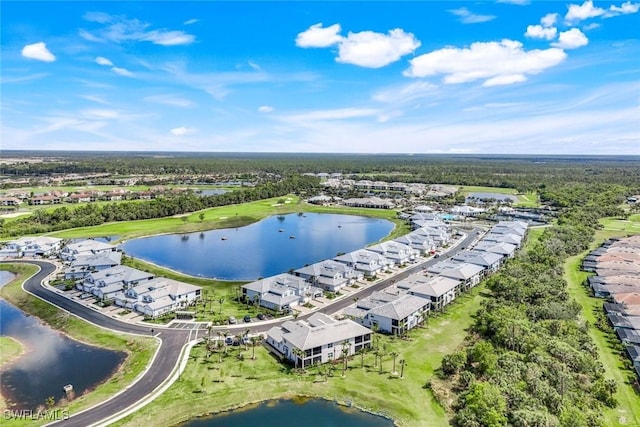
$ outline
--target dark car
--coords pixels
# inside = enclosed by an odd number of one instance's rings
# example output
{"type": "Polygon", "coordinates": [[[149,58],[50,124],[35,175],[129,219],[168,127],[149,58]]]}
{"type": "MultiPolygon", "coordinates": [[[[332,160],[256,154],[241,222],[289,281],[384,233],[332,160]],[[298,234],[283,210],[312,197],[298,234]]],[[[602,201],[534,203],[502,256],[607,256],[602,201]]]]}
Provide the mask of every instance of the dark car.
{"type": "Polygon", "coordinates": [[[263,313],[259,313],[258,312],[257,317],[259,320],[263,320],[265,319],[265,315],[263,313]]]}
{"type": "Polygon", "coordinates": [[[247,323],[251,322],[251,316],[247,315],[245,315],[243,319],[245,323],[247,323]]]}

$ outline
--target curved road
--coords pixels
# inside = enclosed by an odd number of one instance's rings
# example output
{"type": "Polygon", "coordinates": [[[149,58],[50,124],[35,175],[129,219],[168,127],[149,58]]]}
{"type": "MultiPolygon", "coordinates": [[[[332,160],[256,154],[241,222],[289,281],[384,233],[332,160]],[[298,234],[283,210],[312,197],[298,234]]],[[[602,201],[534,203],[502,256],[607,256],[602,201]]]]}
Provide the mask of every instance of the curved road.
{"type": "MultiPolygon", "coordinates": [[[[192,330],[161,327],[153,327],[161,343],[149,367],[137,381],[105,402],[75,414],[71,414],[69,419],[48,424],[67,427],[82,427],[94,425],[108,424],[107,419],[118,413],[136,405],[164,383],[169,377],[180,360],[180,355],[191,337],[192,330]]],[[[40,271],[26,281],[22,286],[26,291],[62,309],[93,324],[116,332],[150,336],[150,327],[133,324],[117,320],[68,298],[42,285],[43,281],[55,271],[56,266],[50,262],[30,260],[28,261],[10,261],[28,263],[40,266],[40,271]]],[[[405,269],[394,276],[356,292],[361,299],[375,291],[380,290],[424,268],[449,257],[472,244],[477,237],[479,229],[473,229],[464,240],[439,258],[426,261],[405,269]]],[[[327,314],[335,313],[353,303],[352,299],[344,298],[328,304],[322,311],[327,314]]],[[[280,325],[283,321],[264,324],[251,324],[251,332],[265,332],[274,326],[280,325]]],[[[250,325],[244,324],[227,328],[231,330],[243,330],[250,325]]],[[[299,319],[308,318],[312,313],[299,316],[299,319]]]]}

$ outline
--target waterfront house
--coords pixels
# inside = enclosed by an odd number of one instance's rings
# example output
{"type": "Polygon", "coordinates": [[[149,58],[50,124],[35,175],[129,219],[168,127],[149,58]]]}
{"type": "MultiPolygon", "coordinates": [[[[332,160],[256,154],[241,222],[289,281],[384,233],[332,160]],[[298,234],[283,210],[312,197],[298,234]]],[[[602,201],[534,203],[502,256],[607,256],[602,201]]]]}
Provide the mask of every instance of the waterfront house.
{"type": "Polygon", "coordinates": [[[259,305],[276,311],[289,310],[294,306],[303,304],[314,298],[320,297],[323,293],[322,289],[312,285],[303,278],[286,273],[283,273],[278,275],[265,278],[246,284],[242,286],[242,294],[244,299],[250,301],[257,301],[259,305]]]}
{"type": "Polygon", "coordinates": [[[298,366],[305,367],[334,361],[346,356],[351,356],[362,349],[369,348],[371,344],[371,331],[349,319],[336,320],[322,313],[315,313],[306,320],[287,321],[279,327],[273,327],[267,332],[266,345],[271,352],[283,357],[298,366]]]}
{"type": "Polygon", "coordinates": [[[85,292],[89,292],[100,299],[105,300],[111,299],[116,293],[138,285],[154,278],[154,275],[134,268],[122,265],[117,266],[94,272],[88,274],[80,281],[76,285],[77,288],[85,292]]]}
{"type": "Polygon", "coordinates": [[[67,244],[60,250],[59,255],[60,258],[65,261],[72,261],[81,256],[95,255],[100,253],[113,252],[117,251],[117,246],[107,243],[91,239],[87,239],[79,241],[73,242],[67,244]]]}
{"type": "Polygon", "coordinates": [[[107,252],[97,254],[80,256],[70,263],[72,264],[64,270],[64,279],[79,279],[83,278],[90,273],[114,267],[121,264],[122,252],[107,252]]]}
{"type": "Polygon", "coordinates": [[[433,239],[429,236],[422,235],[417,233],[410,233],[405,235],[398,238],[394,239],[395,242],[406,245],[410,246],[412,249],[417,250],[420,255],[426,255],[436,250],[437,246],[433,239]]]}
{"type": "Polygon", "coordinates": [[[331,292],[336,292],[345,286],[355,283],[355,281],[363,278],[363,273],[357,271],[353,268],[343,263],[332,260],[326,260],[321,262],[312,264],[296,270],[294,272],[295,275],[303,278],[314,286],[318,287],[331,292]]]}
{"type": "Polygon", "coordinates": [[[379,273],[387,269],[391,262],[388,260],[381,254],[365,249],[361,249],[335,257],[334,260],[345,264],[354,269],[363,273],[367,277],[374,277],[379,273]]]}
{"type": "Polygon", "coordinates": [[[371,246],[367,247],[367,250],[379,254],[383,256],[397,266],[405,265],[409,262],[414,261],[419,252],[408,245],[394,241],[387,241],[371,246]]]}

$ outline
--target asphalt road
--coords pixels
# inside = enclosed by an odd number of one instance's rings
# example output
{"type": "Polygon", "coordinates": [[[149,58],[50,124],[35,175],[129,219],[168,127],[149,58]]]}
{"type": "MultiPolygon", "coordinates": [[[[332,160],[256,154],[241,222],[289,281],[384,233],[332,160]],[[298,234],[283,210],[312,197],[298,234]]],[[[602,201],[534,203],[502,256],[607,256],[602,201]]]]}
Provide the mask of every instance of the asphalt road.
{"type": "MultiPolygon", "coordinates": [[[[189,340],[195,338],[192,330],[154,327],[154,332],[161,340],[161,344],[150,367],[139,380],[116,396],[104,402],[77,414],[71,414],[69,419],[56,422],[48,425],[70,427],[84,427],[98,424],[103,420],[136,404],[151,393],[167,379],[178,362],[182,349],[189,340]]],[[[40,266],[40,271],[24,283],[24,289],[30,293],[95,325],[123,334],[151,335],[150,327],[120,321],[59,294],[40,284],[55,271],[55,265],[49,262],[30,260],[25,262],[40,266]]],[[[473,229],[461,243],[437,259],[432,259],[407,268],[392,277],[356,292],[359,298],[363,298],[378,290],[384,289],[393,283],[451,256],[464,248],[469,247],[476,238],[478,229],[473,229]]],[[[265,332],[274,326],[279,326],[283,321],[278,322],[246,324],[229,327],[229,331],[237,331],[249,328],[254,333],[265,332]]],[[[327,314],[333,314],[352,304],[353,300],[348,297],[331,303],[321,310],[327,314]]],[[[300,320],[309,317],[312,313],[299,316],[300,320]]]]}

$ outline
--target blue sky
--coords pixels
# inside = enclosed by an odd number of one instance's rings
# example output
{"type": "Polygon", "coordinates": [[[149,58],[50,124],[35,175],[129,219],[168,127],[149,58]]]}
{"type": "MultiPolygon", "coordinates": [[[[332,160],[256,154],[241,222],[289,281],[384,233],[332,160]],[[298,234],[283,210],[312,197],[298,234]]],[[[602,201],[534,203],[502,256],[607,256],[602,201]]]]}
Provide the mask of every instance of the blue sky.
{"type": "Polygon", "coordinates": [[[640,1],[576,2],[506,0],[498,2],[426,1],[418,2],[270,2],[168,2],[55,2],[2,1],[1,8],[1,143],[3,149],[298,152],[576,154],[640,154],[640,1]]]}

